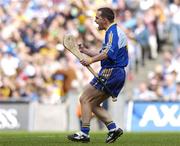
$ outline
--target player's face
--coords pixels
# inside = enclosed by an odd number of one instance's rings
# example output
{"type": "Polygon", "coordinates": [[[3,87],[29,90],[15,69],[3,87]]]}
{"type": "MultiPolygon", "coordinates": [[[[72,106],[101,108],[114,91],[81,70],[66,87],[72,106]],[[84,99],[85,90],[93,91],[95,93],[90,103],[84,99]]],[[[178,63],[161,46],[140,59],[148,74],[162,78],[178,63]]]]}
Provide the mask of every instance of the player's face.
{"type": "Polygon", "coordinates": [[[104,30],[105,29],[104,24],[104,18],[101,17],[101,12],[99,11],[97,11],[95,19],[95,21],[98,25],[98,29],[100,30],[104,30]]]}

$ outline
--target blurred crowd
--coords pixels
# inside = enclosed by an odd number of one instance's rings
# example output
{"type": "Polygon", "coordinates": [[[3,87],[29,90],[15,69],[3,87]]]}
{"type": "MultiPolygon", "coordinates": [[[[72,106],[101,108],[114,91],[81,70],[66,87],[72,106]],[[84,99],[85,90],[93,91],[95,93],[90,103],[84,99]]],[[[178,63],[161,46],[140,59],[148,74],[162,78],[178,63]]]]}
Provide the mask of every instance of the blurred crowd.
{"type": "Polygon", "coordinates": [[[154,70],[149,73],[148,76],[148,80],[144,82],[141,82],[135,90],[134,88],[134,99],[138,100],[151,101],[180,101],[180,47],[179,47],[176,53],[176,55],[173,55],[172,51],[170,51],[168,50],[163,52],[163,59],[162,64],[157,64],[154,68],[154,70]]]}
{"type": "MultiPolygon", "coordinates": [[[[115,12],[117,17],[116,21],[121,28],[125,31],[128,37],[128,47],[130,62],[127,71],[128,79],[131,80],[131,72],[139,70],[137,68],[146,66],[147,60],[156,60],[160,52],[163,54],[164,59],[162,64],[156,66],[154,71],[148,75],[148,82],[141,83],[138,88],[134,90],[134,99],[143,100],[180,100],[180,0],[100,0],[4,0],[0,2],[0,100],[25,100],[38,101],[44,103],[56,103],[59,99],[64,102],[69,91],[75,90],[76,92],[80,92],[83,86],[90,81],[91,75],[86,68],[82,66],[76,58],[72,54],[65,50],[62,44],[63,36],[68,33],[73,34],[77,39],[77,43],[83,43],[87,48],[94,49],[101,48],[101,43],[103,38],[104,32],[99,32],[94,21],[95,13],[96,9],[102,6],[107,6],[112,8],[115,12]],[[163,46],[168,43],[172,44],[169,50],[163,50],[163,46]]],[[[92,65],[98,72],[99,63],[92,65]]]]}

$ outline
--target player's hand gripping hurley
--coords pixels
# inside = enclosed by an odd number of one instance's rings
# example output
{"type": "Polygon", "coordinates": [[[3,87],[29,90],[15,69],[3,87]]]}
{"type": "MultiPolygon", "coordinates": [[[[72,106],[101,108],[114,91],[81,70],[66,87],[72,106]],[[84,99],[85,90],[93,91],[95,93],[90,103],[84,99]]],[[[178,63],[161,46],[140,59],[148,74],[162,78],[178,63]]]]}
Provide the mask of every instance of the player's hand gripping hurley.
{"type": "MultiPolygon", "coordinates": [[[[74,55],[80,60],[84,59],[83,58],[83,56],[79,50],[79,48],[73,35],[67,34],[69,35],[65,35],[63,39],[63,43],[64,47],[74,55]]],[[[86,66],[89,71],[98,79],[98,81],[102,83],[105,89],[110,95],[112,97],[112,101],[115,101],[113,102],[117,101],[117,98],[112,95],[110,90],[109,89],[98,75],[92,68],[89,64],[88,66],[86,66]]]]}

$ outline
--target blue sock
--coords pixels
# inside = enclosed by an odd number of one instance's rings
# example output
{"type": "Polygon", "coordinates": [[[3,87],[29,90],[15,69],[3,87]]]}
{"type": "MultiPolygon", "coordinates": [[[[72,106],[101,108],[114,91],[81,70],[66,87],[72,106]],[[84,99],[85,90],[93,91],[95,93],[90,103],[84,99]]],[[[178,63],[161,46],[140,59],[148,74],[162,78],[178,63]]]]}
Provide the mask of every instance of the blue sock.
{"type": "Polygon", "coordinates": [[[82,132],[88,135],[89,135],[90,127],[90,125],[88,124],[82,124],[81,129],[82,132]]]}
{"type": "Polygon", "coordinates": [[[109,131],[112,131],[116,129],[116,124],[112,121],[108,123],[106,123],[106,125],[109,131]]]}

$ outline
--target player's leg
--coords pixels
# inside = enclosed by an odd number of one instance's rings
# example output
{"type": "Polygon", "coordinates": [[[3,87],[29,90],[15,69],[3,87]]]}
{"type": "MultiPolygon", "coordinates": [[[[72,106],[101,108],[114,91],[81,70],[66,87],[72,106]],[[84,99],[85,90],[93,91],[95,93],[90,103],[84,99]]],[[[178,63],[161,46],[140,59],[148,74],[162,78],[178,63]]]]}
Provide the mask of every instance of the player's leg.
{"type": "Polygon", "coordinates": [[[80,142],[89,142],[90,140],[89,136],[90,126],[90,122],[92,114],[92,105],[93,105],[92,103],[96,97],[100,96],[102,93],[100,92],[91,85],[90,84],[86,86],[85,89],[80,97],[81,108],[82,114],[81,116],[82,120],[81,131],[78,133],[72,134],[74,135],[69,135],[68,138],[70,140],[80,142]]]}
{"type": "Polygon", "coordinates": [[[96,88],[89,84],[90,85],[87,85],[84,91],[80,97],[81,108],[82,114],[81,118],[82,122],[82,124],[81,131],[82,131],[87,134],[89,133],[87,132],[89,132],[87,128],[88,128],[92,115],[93,110],[94,106],[95,101],[96,103],[97,98],[103,95],[104,94],[103,92],[96,89],[96,88]]]}
{"type": "Polygon", "coordinates": [[[92,112],[104,123],[109,123],[107,122],[112,121],[112,119],[110,115],[107,110],[106,110],[101,106],[100,105],[102,102],[109,98],[109,95],[105,94],[103,92],[99,94],[101,94],[101,95],[93,99],[92,104],[92,112]]]}
{"type": "Polygon", "coordinates": [[[105,124],[109,131],[108,135],[106,139],[106,143],[110,143],[115,142],[117,138],[121,136],[123,134],[123,130],[117,127],[117,126],[113,121],[109,113],[102,107],[100,105],[103,101],[107,99],[109,96],[105,94],[100,94],[102,95],[96,98],[95,97],[93,102],[92,109],[92,110],[95,115],[105,124]]]}
{"type": "Polygon", "coordinates": [[[90,124],[89,124],[91,119],[92,113],[93,112],[101,121],[105,123],[109,131],[114,131],[118,129],[116,125],[113,121],[111,117],[107,111],[99,105],[110,96],[101,91],[96,89],[96,88],[91,85],[87,85],[83,93],[80,98],[81,107],[82,115],[82,122],[81,131],[86,134],[88,135],[89,133],[90,127],[89,129],[90,124]]]}

